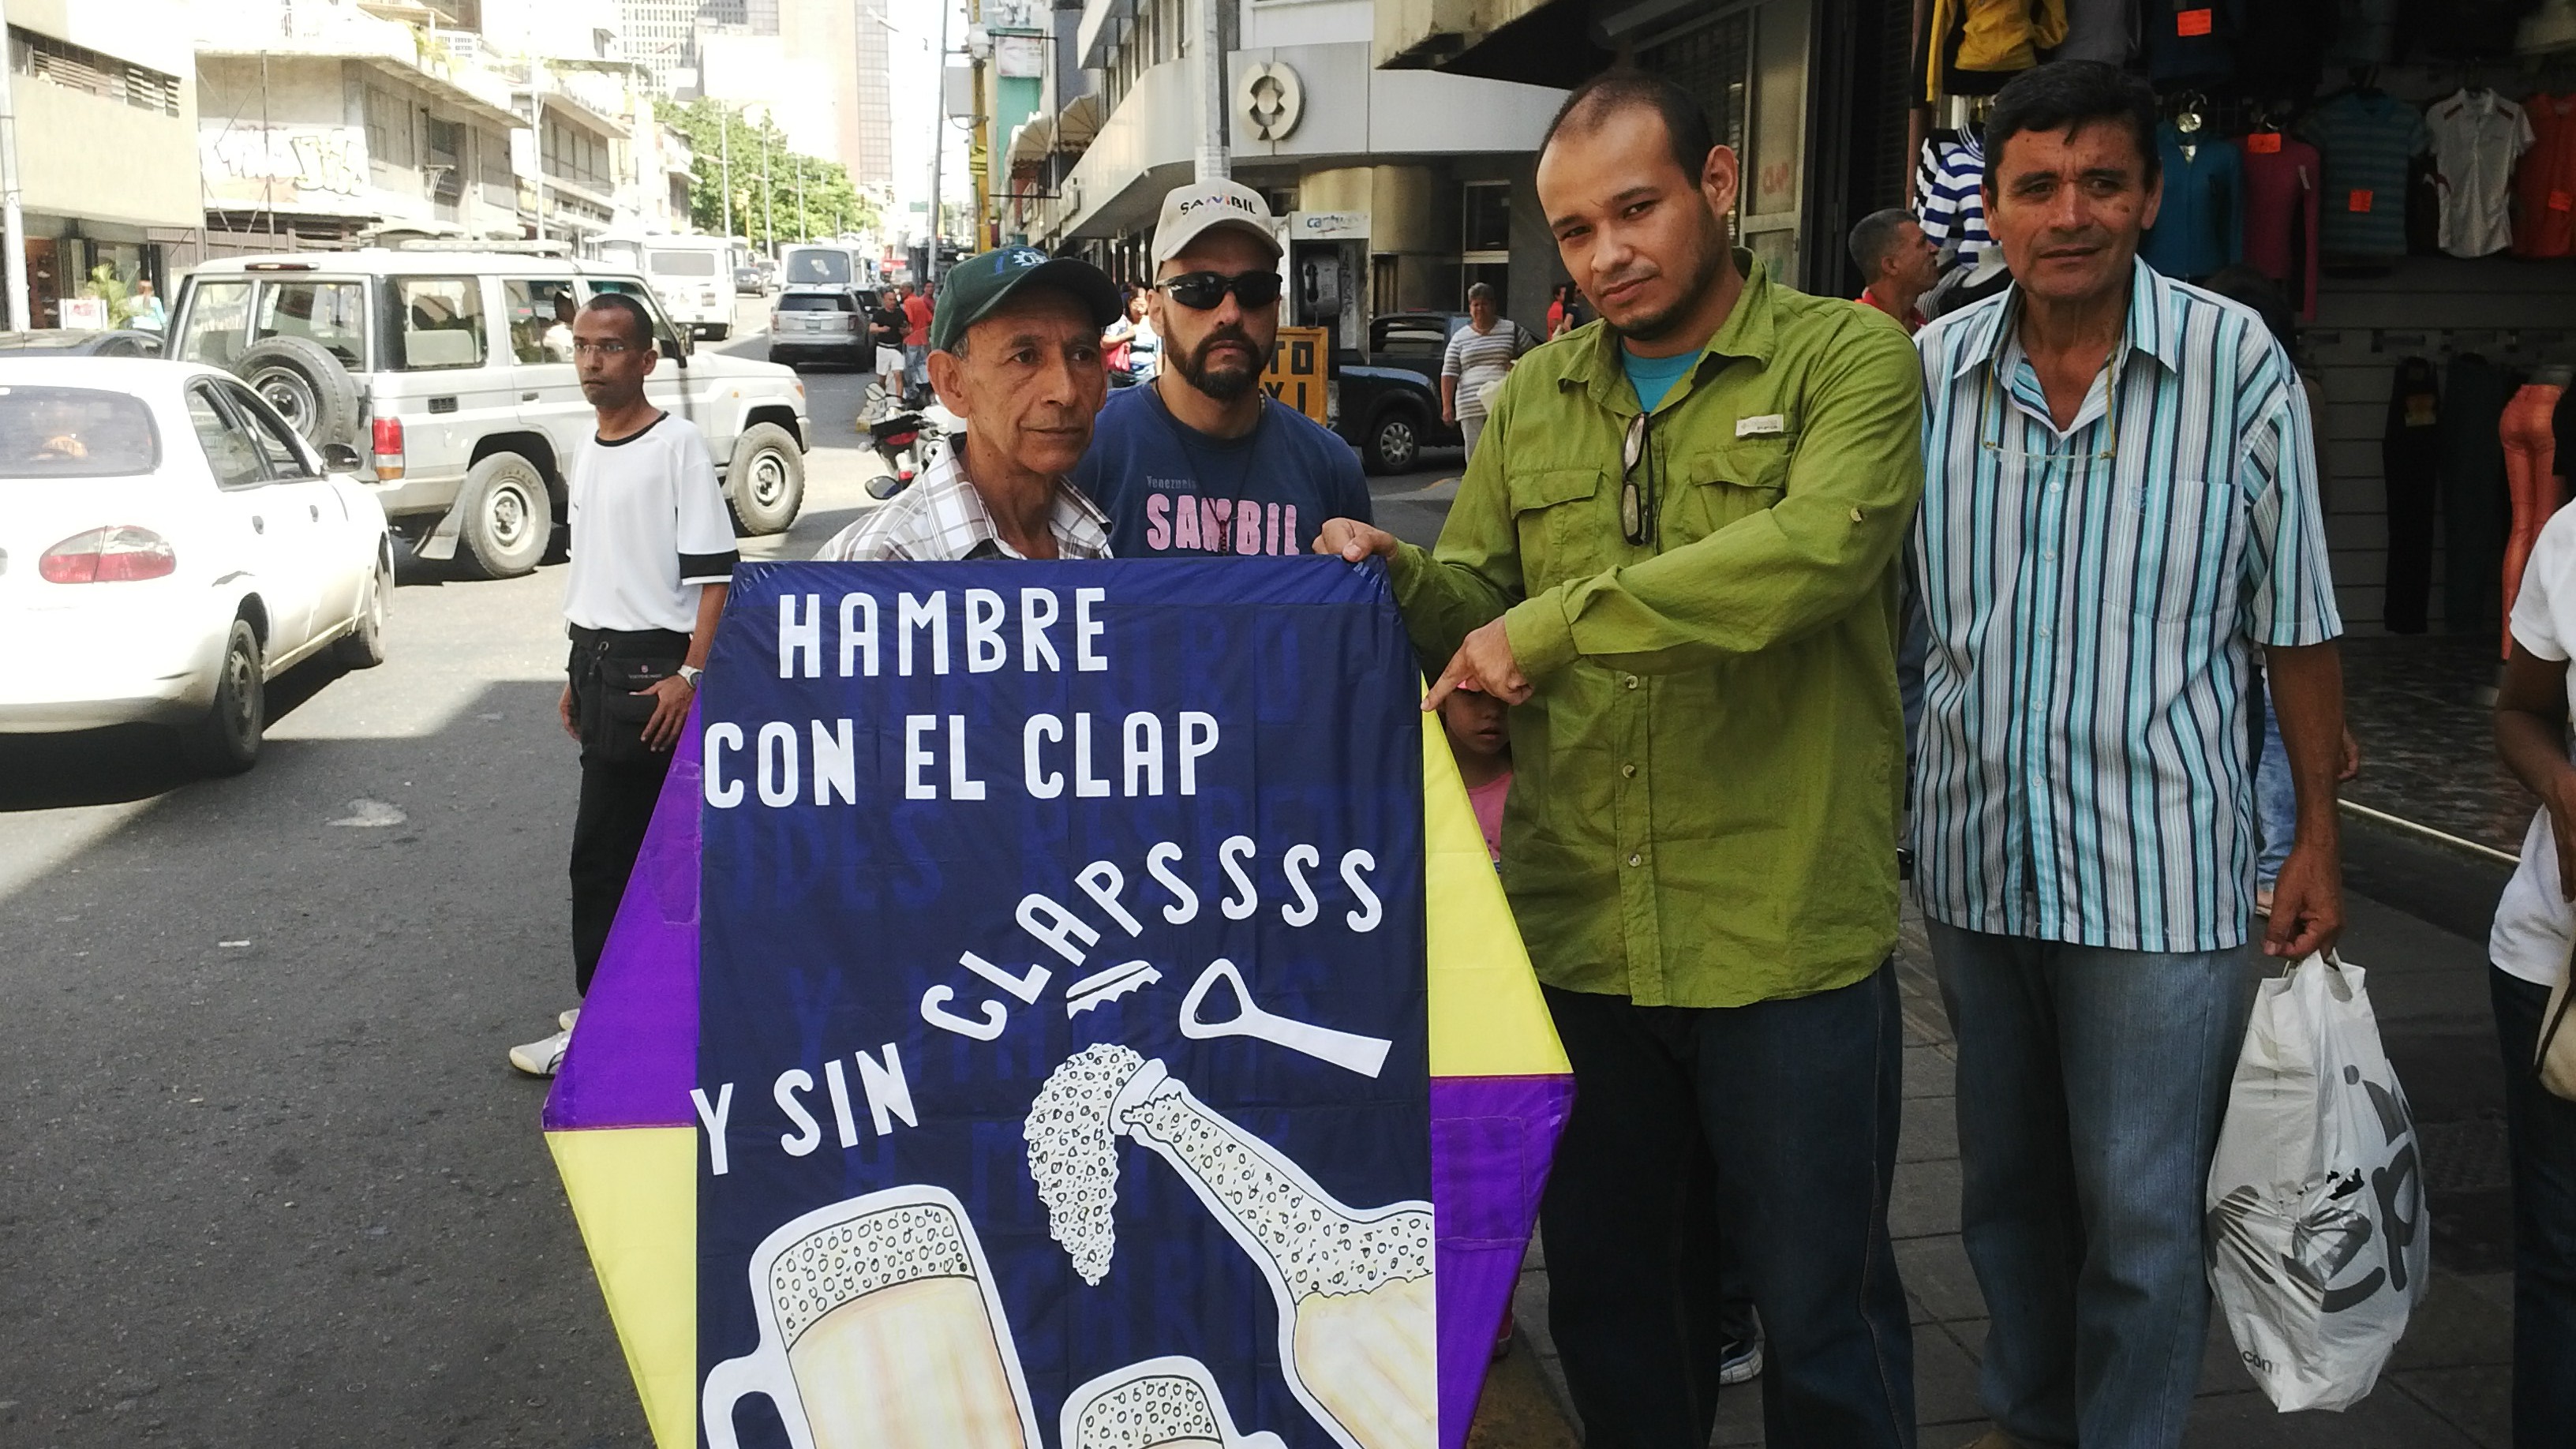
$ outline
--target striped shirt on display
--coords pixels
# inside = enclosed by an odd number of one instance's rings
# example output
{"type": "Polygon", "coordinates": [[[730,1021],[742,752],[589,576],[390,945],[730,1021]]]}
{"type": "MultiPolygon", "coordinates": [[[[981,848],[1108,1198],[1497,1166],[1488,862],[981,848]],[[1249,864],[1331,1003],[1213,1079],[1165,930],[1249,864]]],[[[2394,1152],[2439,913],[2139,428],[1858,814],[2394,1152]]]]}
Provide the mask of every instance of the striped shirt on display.
{"type": "Polygon", "coordinates": [[[1930,635],[1914,787],[1915,890],[1931,918],[1976,931],[2148,952],[2206,952],[2242,945],[2251,911],[2253,848],[2246,708],[2258,647],[2318,644],[2340,633],[2317,497],[2308,406],[2291,362],[2251,310],[2163,276],[2135,265],[2125,334],[2067,430],[2058,430],[2018,335],[2018,288],[1935,321],[1918,338],[1925,379],[1925,491],[1910,561],[1930,635]]]}
{"type": "Polygon", "coordinates": [[[1973,265],[1979,255],[1991,244],[1983,212],[1982,187],[1986,165],[1980,142],[1975,133],[1963,133],[1957,140],[1927,140],[1922,151],[1917,178],[1919,224],[1925,236],[1937,246],[1956,243],[1957,256],[1952,265],[1973,265]]]}

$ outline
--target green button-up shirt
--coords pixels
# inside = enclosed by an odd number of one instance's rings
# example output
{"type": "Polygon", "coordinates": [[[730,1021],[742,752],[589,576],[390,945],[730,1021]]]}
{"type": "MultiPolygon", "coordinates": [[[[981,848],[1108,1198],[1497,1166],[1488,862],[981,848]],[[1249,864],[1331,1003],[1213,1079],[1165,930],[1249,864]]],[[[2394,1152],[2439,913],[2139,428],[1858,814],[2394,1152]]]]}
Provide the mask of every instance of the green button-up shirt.
{"type": "Polygon", "coordinates": [[[1511,714],[1515,777],[1502,830],[1502,875],[1540,979],[1563,989],[1628,996],[1640,1005],[1731,1006],[1834,989],[1866,977],[1891,951],[1897,932],[1896,846],[1905,757],[1896,679],[1898,559],[1920,493],[1920,363],[1905,334],[1880,311],[1777,286],[1739,249],[1746,286],[1727,319],[1649,419],[1655,537],[1642,547],[1625,540],[1620,515],[1623,434],[1640,407],[1620,364],[1617,337],[1597,323],[1526,355],[1504,386],[1434,553],[1404,546],[1391,573],[1414,642],[1429,660],[1446,661],[1466,633],[1500,615],[1535,696],[1511,714]]]}

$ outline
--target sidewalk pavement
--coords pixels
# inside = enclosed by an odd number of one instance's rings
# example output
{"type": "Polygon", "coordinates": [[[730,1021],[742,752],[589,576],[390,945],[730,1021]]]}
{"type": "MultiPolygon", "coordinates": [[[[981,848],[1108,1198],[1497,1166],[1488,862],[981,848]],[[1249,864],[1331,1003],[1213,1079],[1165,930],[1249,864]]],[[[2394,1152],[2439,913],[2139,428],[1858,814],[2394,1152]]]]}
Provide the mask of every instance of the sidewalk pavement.
{"type": "MultiPolygon", "coordinates": [[[[2488,1016],[2483,945],[2356,896],[2341,955],[2369,970],[2367,985],[2421,1125],[2437,1227],[2432,1283],[2399,1349],[2368,1399],[2343,1414],[2277,1414],[2240,1367],[2227,1329],[2215,1310],[2188,1445],[2222,1449],[2331,1445],[2336,1449],[2504,1449],[2509,1443],[2510,1283],[2491,1231],[2442,1231],[2446,1210],[2465,1220],[2492,1220],[2501,1188],[2501,1127],[2491,1109],[2502,1082],[2488,1016]],[[2494,1079],[2491,1091],[2479,1091],[2479,1072],[2494,1079]]],[[[1905,1113],[1890,1219],[1914,1324],[1920,1449],[1960,1449],[1986,1430],[1976,1385],[1987,1314],[1958,1235],[1960,1177],[1952,1103],[1955,1053],[1919,919],[1909,909],[1898,958],[1905,1014],[1905,1113]]],[[[1568,1449],[1577,1443],[1546,1318],[1547,1274],[1535,1242],[1515,1298],[1519,1343],[1493,1373],[1469,1449],[1568,1449]]],[[[1759,1381],[1722,1396],[1714,1445],[1760,1445],[1763,1441],[1759,1381]]]]}

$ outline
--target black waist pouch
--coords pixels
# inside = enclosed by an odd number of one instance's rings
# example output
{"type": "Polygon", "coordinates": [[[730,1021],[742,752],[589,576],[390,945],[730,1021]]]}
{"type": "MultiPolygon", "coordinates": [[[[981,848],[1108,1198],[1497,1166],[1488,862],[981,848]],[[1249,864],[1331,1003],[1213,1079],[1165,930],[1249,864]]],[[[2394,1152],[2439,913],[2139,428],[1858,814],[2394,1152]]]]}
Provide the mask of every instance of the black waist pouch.
{"type": "Polygon", "coordinates": [[[656,696],[643,692],[676,674],[685,658],[688,636],[658,631],[627,632],[576,630],[568,666],[584,762],[617,766],[659,765],[668,762],[670,752],[647,747],[641,734],[657,708],[656,696]]]}

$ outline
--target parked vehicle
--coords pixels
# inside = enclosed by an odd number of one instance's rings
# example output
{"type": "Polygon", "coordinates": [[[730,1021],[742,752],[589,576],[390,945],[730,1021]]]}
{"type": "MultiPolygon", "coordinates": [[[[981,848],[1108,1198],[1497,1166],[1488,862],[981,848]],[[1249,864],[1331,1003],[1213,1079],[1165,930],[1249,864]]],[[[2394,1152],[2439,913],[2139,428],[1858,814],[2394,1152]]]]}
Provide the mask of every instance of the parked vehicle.
{"type": "Polygon", "coordinates": [[[1443,423],[1440,396],[1440,369],[1450,336],[1468,324],[1467,314],[1423,311],[1382,314],[1369,323],[1369,346],[1365,353],[1349,349],[1335,352],[1331,385],[1336,431],[1360,450],[1365,467],[1376,473],[1401,473],[1417,465],[1423,447],[1462,446],[1463,434],[1454,423],[1443,423]]]}
{"type": "Polygon", "coordinates": [[[759,296],[765,293],[766,287],[762,272],[757,266],[745,263],[733,268],[733,283],[736,296],[759,296]]]}
{"type": "Polygon", "coordinates": [[[0,354],[37,353],[54,356],[159,357],[163,347],[163,337],[159,333],[136,329],[92,330],[88,329],[50,328],[16,332],[0,332],[0,354]]]}
{"type": "Polygon", "coordinates": [[[923,407],[909,407],[881,380],[870,385],[857,421],[870,432],[871,445],[885,471],[865,485],[870,496],[881,500],[891,498],[910,485],[946,442],[963,429],[963,421],[935,401],[923,407]]]}
{"type": "Polygon", "coordinates": [[[791,365],[799,361],[826,361],[864,369],[873,369],[876,347],[868,329],[867,302],[860,292],[847,286],[791,285],[779,294],[770,313],[769,361],[791,365]]]}
{"type": "Polygon", "coordinates": [[[876,269],[863,248],[844,244],[812,243],[786,246],[780,254],[777,272],[784,287],[818,286],[873,288],[876,284],[876,269]]]}
{"type": "Polygon", "coordinates": [[[572,362],[570,318],[593,295],[614,291],[634,296],[652,318],[660,360],[647,382],[647,398],[702,430],[740,532],[767,535],[790,527],[801,505],[809,430],[803,386],[787,368],[695,350],[640,274],[537,250],[406,248],[221,258],[198,267],[181,291],[170,324],[172,356],[237,372],[311,442],[355,445],[366,458],[364,473],[396,530],[421,558],[448,559],[459,549],[490,578],[526,573],[545,557],[565,508],[569,462],[595,426],[572,362]]]}
{"type": "Polygon", "coordinates": [[[191,763],[211,773],[246,771],[260,752],[268,680],[326,650],[354,668],[380,664],[394,567],[386,519],[373,489],[353,476],[360,459],[345,443],[315,449],[241,380],[211,367],[145,359],[0,356],[0,636],[11,640],[12,667],[0,676],[0,733],[49,733],[144,721],[174,728],[191,763]]]}

